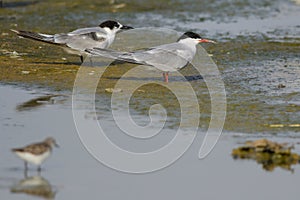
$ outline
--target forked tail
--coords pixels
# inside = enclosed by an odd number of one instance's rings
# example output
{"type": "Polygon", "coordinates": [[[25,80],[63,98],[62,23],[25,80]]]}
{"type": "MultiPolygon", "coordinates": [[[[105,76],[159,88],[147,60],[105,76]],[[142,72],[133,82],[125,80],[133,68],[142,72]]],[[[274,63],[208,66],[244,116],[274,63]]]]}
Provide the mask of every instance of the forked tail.
{"type": "Polygon", "coordinates": [[[52,35],[37,33],[29,31],[17,30],[11,29],[11,31],[16,33],[16,34],[25,38],[27,38],[39,41],[53,44],[57,44],[54,40],[54,36],[52,35]]]}

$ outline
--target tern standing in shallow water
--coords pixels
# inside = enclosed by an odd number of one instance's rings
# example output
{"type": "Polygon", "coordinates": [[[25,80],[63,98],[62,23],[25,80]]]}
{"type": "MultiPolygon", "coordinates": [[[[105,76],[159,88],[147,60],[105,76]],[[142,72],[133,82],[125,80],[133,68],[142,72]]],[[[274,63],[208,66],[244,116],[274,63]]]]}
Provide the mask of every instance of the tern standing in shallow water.
{"type": "Polygon", "coordinates": [[[83,61],[83,54],[87,53],[84,50],[88,48],[108,48],[113,42],[115,38],[116,33],[120,32],[120,31],[129,29],[133,29],[132,27],[123,25],[116,21],[109,20],[103,22],[97,27],[81,28],[68,33],[60,33],[52,35],[27,31],[20,30],[16,30],[10,29],[18,35],[27,38],[47,43],[57,45],[63,47],[65,51],[71,54],[75,54],[80,56],[82,63],[83,61]]]}
{"type": "Polygon", "coordinates": [[[86,49],[86,53],[87,52],[93,55],[101,56],[123,61],[131,63],[152,66],[157,68],[163,72],[164,81],[168,83],[168,73],[173,71],[177,71],[185,66],[192,61],[196,53],[196,45],[200,43],[215,43],[214,41],[202,38],[199,34],[192,32],[186,32],[174,43],[166,44],[149,48],[145,50],[142,50],[130,52],[121,52],[105,49],[97,48],[97,47],[86,49]]]}
{"type": "Polygon", "coordinates": [[[53,146],[59,147],[58,146],[55,140],[56,139],[54,139],[50,137],[46,139],[42,142],[31,144],[22,148],[15,148],[11,150],[19,157],[25,161],[25,169],[27,172],[27,164],[28,162],[33,164],[38,165],[38,171],[42,170],[41,169],[41,165],[44,161],[46,159],[51,155],[53,146]]]}

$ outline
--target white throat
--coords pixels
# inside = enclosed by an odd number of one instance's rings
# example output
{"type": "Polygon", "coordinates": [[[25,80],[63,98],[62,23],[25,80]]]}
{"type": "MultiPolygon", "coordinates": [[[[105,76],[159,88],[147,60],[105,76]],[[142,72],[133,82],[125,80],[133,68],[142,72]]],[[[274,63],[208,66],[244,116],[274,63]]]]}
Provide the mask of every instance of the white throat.
{"type": "Polygon", "coordinates": [[[194,55],[196,52],[196,46],[199,42],[195,39],[189,38],[184,38],[186,39],[182,39],[177,42],[183,44],[186,46],[193,52],[194,55]]]}
{"type": "Polygon", "coordinates": [[[117,29],[113,29],[111,30],[110,28],[106,27],[102,28],[105,30],[107,34],[106,33],[107,44],[106,48],[110,46],[113,42],[115,38],[116,32],[119,30],[117,29]]]}

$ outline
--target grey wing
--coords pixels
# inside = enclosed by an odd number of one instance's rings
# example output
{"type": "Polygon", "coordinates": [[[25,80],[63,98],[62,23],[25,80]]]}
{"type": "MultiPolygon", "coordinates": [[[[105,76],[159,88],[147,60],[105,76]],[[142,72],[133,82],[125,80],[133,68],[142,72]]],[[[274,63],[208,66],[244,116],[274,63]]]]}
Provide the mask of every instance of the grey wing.
{"type": "Polygon", "coordinates": [[[72,35],[78,35],[91,33],[93,32],[105,35],[106,33],[102,28],[98,27],[87,27],[89,28],[84,28],[78,29],[68,33],[67,34],[71,36],[72,35]]]}
{"type": "Polygon", "coordinates": [[[63,44],[73,49],[80,50],[78,51],[83,51],[88,48],[98,47],[102,48],[106,48],[108,45],[108,43],[106,39],[106,35],[100,27],[91,27],[93,28],[88,28],[78,29],[72,32],[64,34],[58,34],[54,35],[54,39],[56,43],[63,44]]]}
{"type": "Polygon", "coordinates": [[[81,35],[69,37],[65,38],[65,44],[69,47],[76,50],[83,51],[88,48],[98,47],[105,48],[106,48],[107,44],[106,44],[107,42],[105,37],[101,38],[97,38],[95,41],[94,36],[90,35],[81,35]]]}
{"type": "Polygon", "coordinates": [[[176,43],[178,44],[171,44],[159,46],[145,50],[141,50],[133,52],[121,52],[105,49],[96,48],[90,49],[86,49],[87,52],[98,56],[102,56],[110,58],[124,61],[137,64],[148,65],[153,66],[163,71],[176,71],[181,68],[185,66],[189,62],[191,61],[194,55],[193,51],[190,50],[183,45],[176,43]]]}
{"type": "Polygon", "coordinates": [[[153,66],[163,71],[175,71],[183,67],[189,62],[190,62],[193,57],[192,52],[187,50],[184,46],[178,45],[178,43],[176,44],[172,44],[159,46],[148,50],[146,51],[138,51],[131,54],[132,59],[136,60],[138,62],[144,62],[145,64],[153,66]]]}

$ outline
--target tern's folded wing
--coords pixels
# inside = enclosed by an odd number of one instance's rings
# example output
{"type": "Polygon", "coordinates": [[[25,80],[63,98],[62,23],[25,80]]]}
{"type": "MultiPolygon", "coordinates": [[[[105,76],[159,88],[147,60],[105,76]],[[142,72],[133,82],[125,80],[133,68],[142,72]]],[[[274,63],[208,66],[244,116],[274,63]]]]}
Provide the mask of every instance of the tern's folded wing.
{"type": "Polygon", "coordinates": [[[183,67],[184,66],[192,59],[189,58],[194,56],[193,55],[189,55],[191,51],[187,51],[180,46],[181,45],[177,46],[171,44],[169,45],[164,45],[149,49],[146,51],[137,51],[133,53],[132,54],[132,58],[138,62],[143,62],[147,65],[150,65],[158,68],[159,69],[164,70],[168,69],[168,71],[173,71],[183,67]]]}
{"type": "Polygon", "coordinates": [[[72,35],[78,35],[91,33],[93,32],[105,35],[106,33],[102,28],[98,27],[87,27],[89,28],[84,28],[78,29],[68,33],[67,34],[71,36],[72,35]]]}
{"type": "Polygon", "coordinates": [[[95,47],[104,48],[108,46],[108,41],[106,41],[106,37],[107,36],[103,35],[102,36],[95,32],[88,32],[90,33],[74,34],[71,35],[67,34],[56,34],[54,37],[55,42],[57,43],[64,44],[69,47],[73,49],[76,49],[80,51],[84,51],[87,48],[93,48],[95,47]]]}

